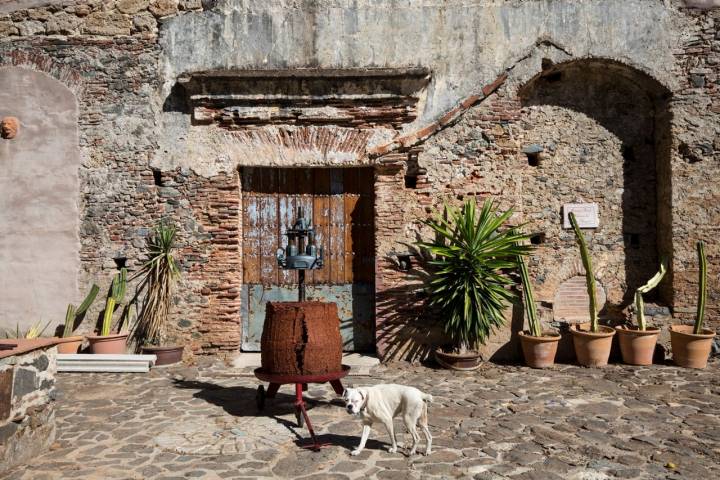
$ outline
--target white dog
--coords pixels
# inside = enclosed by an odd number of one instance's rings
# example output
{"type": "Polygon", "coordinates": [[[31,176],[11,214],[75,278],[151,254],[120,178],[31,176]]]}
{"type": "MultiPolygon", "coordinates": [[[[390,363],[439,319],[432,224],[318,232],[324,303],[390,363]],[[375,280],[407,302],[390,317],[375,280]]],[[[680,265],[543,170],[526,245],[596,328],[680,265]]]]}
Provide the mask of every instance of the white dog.
{"type": "Polygon", "coordinates": [[[370,432],[370,427],[376,422],[382,423],[388,431],[392,444],[388,451],[392,453],[397,452],[397,443],[394,430],[393,418],[401,414],[405,425],[413,440],[412,447],[408,455],[415,455],[420,438],[416,425],[419,421],[427,441],[426,456],[431,453],[432,438],[428,426],[428,410],[427,403],[432,402],[432,396],[424,393],[416,388],[393,384],[383,384],[361,388],[347,388],[343,393],[343,399],[346,403],[348,413],[361,416],[363,426],[362,434],[359,446],[350,455],[358,455],[364,448],[370,432]]]}

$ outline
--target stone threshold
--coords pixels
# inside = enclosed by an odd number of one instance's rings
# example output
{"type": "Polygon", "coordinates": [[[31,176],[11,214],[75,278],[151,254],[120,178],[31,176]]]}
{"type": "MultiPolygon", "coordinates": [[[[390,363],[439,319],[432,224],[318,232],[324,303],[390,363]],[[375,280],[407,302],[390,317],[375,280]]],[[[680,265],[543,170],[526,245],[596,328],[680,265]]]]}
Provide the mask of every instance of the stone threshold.
{"type": "MultiPolygon", "coordinates": [[[[372,369],[380,364],[379,359],[372,355],[356,353],[347,353],[343,355],[342,363],[351,367],[349,376],[366,376],[370,375],[372,369]]],[[[261,366],[261,354],[258,352],[242,352],[231,362],[231,368],[234,374],[241,376],[254,376],[253,370],[261,366]]]]}
{"type": "Polygon", "coordinates": [[[147,373],[154,364],[156,360],[156,355],[120,354],[57,354],[57,368],[58,372],[107,372],[130,373],[147,373]]]}

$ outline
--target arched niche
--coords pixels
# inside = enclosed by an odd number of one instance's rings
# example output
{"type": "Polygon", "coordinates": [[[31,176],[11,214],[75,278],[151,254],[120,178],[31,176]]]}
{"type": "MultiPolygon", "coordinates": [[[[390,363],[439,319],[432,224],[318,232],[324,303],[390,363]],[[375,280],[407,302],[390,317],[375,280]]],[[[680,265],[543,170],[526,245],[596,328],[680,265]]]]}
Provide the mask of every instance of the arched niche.
{"type": "MultiPolygon", "coordinates": [[[[538,229],[542,229],[545,241],[537,256],[540,264],[538,276],[546,280],[542,288],[548,292],[557,292],[563,279],[557,271],[566,259],[579,256],[571,231],[563,228],[561,217],[563,204],[579,202],[598,203],[600,222],[599,228],[585,230],[598,269],[602,269],[608,299],[605,314],[616,317],[631,302],[634,291],[656,272],[661,255],[672,256],[672,236],[670,174],[670,115],[668,110],[669,90],[647,74],[616,61],[600,59],[582,59],[556,64],[544,58],[542,71],[521,87],[518,93],[523,107],[522,140],[527,151],[541,151],[541,155],[528,159],[528,174],[524,181],[523,210],[538,229]]],[[[670,304],[672,292],[671,273],[659,290],[661,301],[670,304]]]]}
{"type": "Polygon", "coordinates": [[[78,110],[75,95],[62,83],[44,73],[19,67],[0,67],[0,119],[11,115],[19,120],[19,131],[13,139],[0,138],[0,329],[14,329],[19,325],[22,331],[35,323],[52,321],[51,326],[45,333],[52,335],[54,326],[63,322],[66,304],[79,301],[77,279],[79,267],[78,211],[80,155],[78,141],[78,110]]]}

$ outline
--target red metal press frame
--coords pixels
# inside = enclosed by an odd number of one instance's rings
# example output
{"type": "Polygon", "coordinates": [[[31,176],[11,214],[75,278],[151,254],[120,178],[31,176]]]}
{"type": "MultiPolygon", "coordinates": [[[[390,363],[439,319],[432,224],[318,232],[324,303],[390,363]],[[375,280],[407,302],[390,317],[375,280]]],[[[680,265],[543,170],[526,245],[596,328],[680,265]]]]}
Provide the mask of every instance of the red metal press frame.
{"type": "Polygon", "coordinates": [[[289,384],[295,384],[295,402],[296,416],[299,426],[302,426],[301,417],[304,421],[312,438],[312,443],[302,447],[317,450],[330,444],[322,443],[318,441],[308,415],[303,397],[303,391],[307,390],[307,384],[312,383],[325,383],[329,382],[337,395],[342,395],[344,388],[340,379],[348,375],[350,367],[346,365],[342,365],[341,371],[315,375],[296,375],[267,373],[260,368],[254,369],[254,374],[259,380],[269,382],[267,392],[265,392],[264,387],[260,385],[257,392],[257,405],[261,411],[264,407],[264,402],[265,398],[274,398],[279,389],[280,385],[289,384]]]}

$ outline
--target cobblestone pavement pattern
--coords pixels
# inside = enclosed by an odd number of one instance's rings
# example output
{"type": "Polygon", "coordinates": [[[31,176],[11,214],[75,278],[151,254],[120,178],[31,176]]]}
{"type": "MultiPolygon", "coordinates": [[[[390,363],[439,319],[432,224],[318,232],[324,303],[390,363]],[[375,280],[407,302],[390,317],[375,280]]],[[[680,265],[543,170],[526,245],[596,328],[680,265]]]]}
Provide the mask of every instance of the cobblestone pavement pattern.
{"type": "MultiPolygon", "coordinates": [[[[238,375],[217,366],[201,368],[187,367],[154,371],[149,374],[59,374],[58,437],[51,450],[26,467],[18,468],[6,475],[7,480],[86,479],[231,479],[270,477],[326,479],[385,478],[566,479],[598,480],[607,478],[646,479],[720,479],[720,362],[716,360],[703,372],[666,366],[647,368],[612,366],[599,370],[562,365],[547,371],[489,364],[474,373],[458,373],[404,365],[380,366],[372,377],[351,377],[354,386],[382,383],[411,384],[435,396],[430,409],[430,424],[435,441],[432,455],[407,457],[403,448],[396,454],[387,453],[388,439],[383,428],[375,428],[365,451],[356,458],[348,454],[358,441],[361,426],[346,413],[328,385],[311,385],[308,392],[311,419],[321,437],[334,445],[317,453],[299,448],[295,443],[308,432],[295,426],[291,386],[283,386],[278,397],[259,415],[255,405],[256,378],[238,375]]],[[[409,440],[399,419],[395,422],[403,440],[409,440]]]]}

